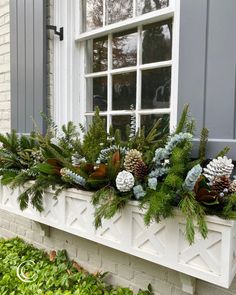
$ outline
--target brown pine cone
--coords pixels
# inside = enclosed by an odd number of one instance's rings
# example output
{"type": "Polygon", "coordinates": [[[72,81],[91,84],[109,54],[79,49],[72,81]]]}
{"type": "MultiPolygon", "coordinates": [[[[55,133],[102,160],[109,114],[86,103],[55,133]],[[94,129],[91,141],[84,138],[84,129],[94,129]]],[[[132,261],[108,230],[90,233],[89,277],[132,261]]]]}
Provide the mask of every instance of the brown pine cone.
{"type": "Polygon", "coordinates": [[[229,192],[231,183],[231,181],[229,177],[224,175],[225,176],[217,176],[213,179],[212,184],[212,190],[217,192],[218,193],[229,192]]]}
{"type": "Polygon", "coordinates": [[[236,180],[233,180],[230,185],[229,191],[231,192],[229,193],[236,193],[236,180]]]}
{"type": "Polygon", "coordinates": [[[130,149],[132,150],[128,151],[125,157],[124,162],[124,166],[125,170],[129,172],[134,173],[136,164],[142,161],[142,153],[135,149],[130,149]]]}
{"type": "Polygon", "coordinates": [[[134,173],[135,177],[136,177],[140,180],[142,180],[147,176],[148,172],[148,168],[143,161],[138,161],[135,166],[134,173]]]}

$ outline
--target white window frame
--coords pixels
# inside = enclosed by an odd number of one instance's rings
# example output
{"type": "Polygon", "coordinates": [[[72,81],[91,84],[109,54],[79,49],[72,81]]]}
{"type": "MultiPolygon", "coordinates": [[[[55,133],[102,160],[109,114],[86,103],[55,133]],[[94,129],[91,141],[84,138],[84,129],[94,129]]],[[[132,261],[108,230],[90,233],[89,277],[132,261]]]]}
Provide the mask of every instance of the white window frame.
{"type": "MultiPolygon", "coordinates": [[[[82,19],[78,16],[82,10],[81,5],[82,1],[74,0],[67,1],[63,0],[54,0],[54,23],[59,27],[64,27],[64,39],[61,43],[55,36],[54,41],[54,85],[53,116],[55,121],[58,126],[66,123],[71,120],[76,123],[85,123],[86,102],[86,91],[85,74],[88,78],[84,71],[85,67],[85,42],[91,38],[96,38],[116,32],[129,29],[136,28],[141,25],[162,21],[173,17],[172,61],[166,61],[142,65],[137,66],[139,73],[143,68],[148,69],[166,66],[171,66],[171,88],[170,107],[167,109],[156,109],[152,112],[156,114],[170,113],[170,130],[173,131],[177,123],[178,93],[179,36],[180,18],[180,0],[169,0],[169,6],[165,8],[145,14],[139,16],[133,19],[126,20],[103,27],[92,31],[81,33],[82,23],[82,19]]],[[[110,111],[108,115],[125,114],[129,115],[131,111],[110,111]]],[[[138,110],[139,105],[136,105],[136,112],[140,114],[151,114],[150,110],[138,110]]],[[[133,70],[133,67],[126,67],[125,71],[133,70]]],[[[111,87],[108,80],[108,91],[111,91],[111,87]]],[[[111,72],[118,72],[123,70],[118,69],[111,72]]],[[[89,76],[96,76],[97,73],[93,73],[89,76]]],[[[137,98],[141,93],[136,93],[137,98]]]]}

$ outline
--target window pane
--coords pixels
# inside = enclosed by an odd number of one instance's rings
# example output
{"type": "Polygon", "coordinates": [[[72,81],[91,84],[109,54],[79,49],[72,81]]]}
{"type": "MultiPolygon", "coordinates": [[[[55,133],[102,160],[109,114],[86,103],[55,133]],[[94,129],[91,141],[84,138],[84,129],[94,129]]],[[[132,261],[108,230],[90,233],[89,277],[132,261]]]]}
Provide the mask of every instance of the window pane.
{"type": "Polygon", "coordinates": [[[135,108],[136,102],[136,72],[133,72],[125,74],[113,75],[112,99],[112,109],[115,110],[129,110],[132,104],[135,108]]]}
{"type": "Polygon", "coordinates": [[[87,112],[90,112],[96,109],[95,108],[97,105],[101,111],[106,111],[107,109],[107,77],[98,77],[96,78],[88,78],[87,81],[87,90],[89,101],[88,99],[87,108],[87,112]]]}
{"type": "Polygon", "coordinates": [[[169,106],[170,99],[171,77],[171,68],[169,67],[165,67],[167,68],[162,68],[147,70],[142,71],[142,98],[141,105],[143,109],[164,108],[168,108],[169,106]]]}
{"type": "Polygon", "coordinates": [[[129,66],[135,66],[137,63],[137,31],[128,31],[130,32],[125,32],[113,35],[112,49],[113,61],[113,68],[119,68],[129,66]]]}
{"type": "Polygon", "coordinates": [[[106,71],[107,69],[107,60],[108,44],[107,37],[103,38],[93,40],[93,72],[106,71]]]}
{"type": "Polygon", "coordinates": [[[172,37],[172,18],[170,20],[149,25],[143,27],[142,38],[142,58],[143,64],[161,61],[169,60],[171,59],[172,37]]]}
{"type": "Polygon", "coordinates": [[[103,26],[103,0],[95,0],[97,1],[91,0],[85,0],[85,5],[86,13],[85,30],[88,31],[98,28],[103,26]]]}
{"type": "Polygon", "coordinates": [[[118,116],[112,116],[112,125],[114,129],[114,130],[119,129],[121,132],[121,137],[123,140],[127,139],[127,134],[126,129],[128,124],[129,126],[130,122],[130,116],[126,115],[120,115],[118,116]]]}
{"type": "Polygon", "coordinates": [[[160,131],[161,135],[163,133],[167,134],[169,131],[169,114],[161,114],[163,115],[157,114],[150,114],[148,115],[142,115],[141,118],[141,127],[145,127],[145,134],[147,135],[150,131],[154,125],[160,118],[162,119],[159,126],[160,131]]]}
{"type": "Polygon", "coordinates": [[[133,16],[133,0],[118,0],[120,1],[114,0],[107,0],[108,19],[108,24],[110,24],[118,22],[124,20],[133,16]]]}
{"type": "MultiPolygon", "coordinates": [[[[94,116],[92,115],[86,115],[86,130],[88,130],[90,125],[92,124],[94,116]]],[[[104,122],[104,129],[107,130],[107,117],[105,116],[101,116],[101,117],[104,122]]]]}
{"type": "Polygon", "coordinates": [[[169,5],[169,1],[167,0],[137,0],[137,14],[139,15],[147,13],[153,11],[161,9],[167,7],[169,5]]]}

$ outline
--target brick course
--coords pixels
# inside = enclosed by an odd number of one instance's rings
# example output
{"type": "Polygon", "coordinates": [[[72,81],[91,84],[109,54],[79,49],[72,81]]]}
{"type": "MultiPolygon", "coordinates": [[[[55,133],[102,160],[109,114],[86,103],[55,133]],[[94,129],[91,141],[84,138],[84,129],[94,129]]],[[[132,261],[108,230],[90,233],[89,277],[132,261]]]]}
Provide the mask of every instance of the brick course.
{"type": "Polygon", "coordinates": [[[10,36],[9,13],[9,0],[0,0],[0,132],[4,133],[10,131],[10,53],[10,36]]]}

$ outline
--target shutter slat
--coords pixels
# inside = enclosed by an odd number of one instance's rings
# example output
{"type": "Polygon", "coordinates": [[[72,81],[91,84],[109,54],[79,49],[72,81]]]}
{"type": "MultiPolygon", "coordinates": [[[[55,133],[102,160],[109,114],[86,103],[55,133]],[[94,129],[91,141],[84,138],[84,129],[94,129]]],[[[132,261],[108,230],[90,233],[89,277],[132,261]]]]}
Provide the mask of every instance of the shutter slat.
{"type": "Polygon", "coordinates": [[[235,35],[236,21],[235,15],[236,7],[236,0],[228,0],[223,2],[220,0],[181,0],[180,45],[179,78],[179,106],[178,113],[180,114],[184,103],[189,103],[191,108],[191,112],[197,123],[197,131],[196,135],[198,138],[200,130],[204,126],[209,129],[208,158],[212,157],[226,145],[232,147],[229,156],[236,160],[235,121],[235,111],[236,107],[235,102],[235,84],[236,79],[235,75],[236,53],[236,33],[235,35]]]}
{"type": "Polygon", "coordinates": [[[205,55],[206,41],[207,9],[207,0],[181,0],[180,25],[180,42],[179,71],[179,89],[178,114],[180,117],[184,104],[190,103],[191,113],[198,123],[198,127],[196,133],[198,136],[204,120],[204,97],[205,75],[205,55]]]}
{"type": "Polygon", "coordinates": [[[40,116],[40,112],[45,112],[46,108],[46,0],[10,0],[11,18],[10,16],[11,44],[11,79],[12,113],[11,118],[12,128],[16,129],[19,133],[27,133],[31,132],[34,126],[32,119],[32,117],[37,124],[37,128],[44,132],[44,127],[42,117],[40,116]]]}
{"type": "Polygon", "coordinates": [[[31,98],[34,98],[34,73],[34,60],[34,26],[32,25],[34,22],[34,1],[30,0],[25,0],[26,2],[26,16],[27,14],[26,23],[26,55],[27,59],[26,68],[26,113],[29,118],[29,119],[26,120],[26,130],[33,130],[33,124],[32,120],[30,120],[30,117],[34,117],[34,100],[31,98]]]}

